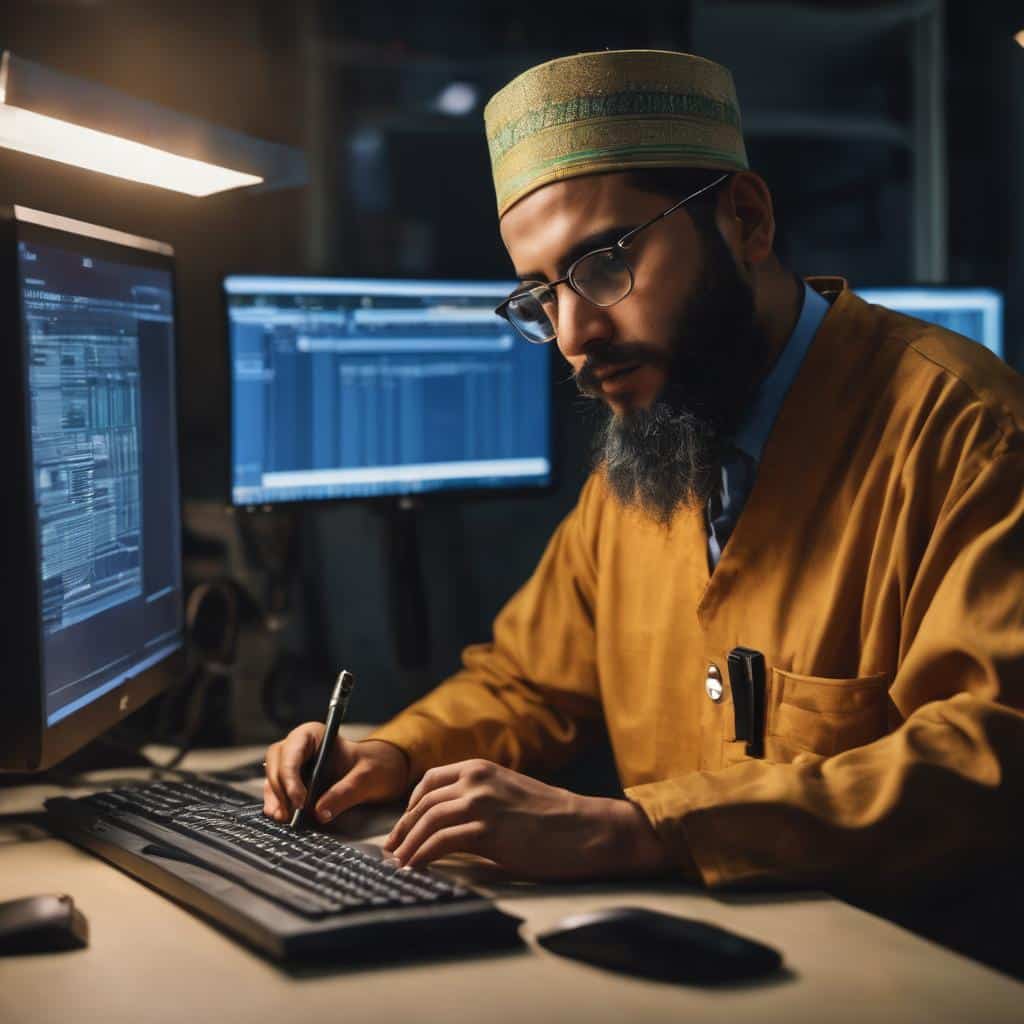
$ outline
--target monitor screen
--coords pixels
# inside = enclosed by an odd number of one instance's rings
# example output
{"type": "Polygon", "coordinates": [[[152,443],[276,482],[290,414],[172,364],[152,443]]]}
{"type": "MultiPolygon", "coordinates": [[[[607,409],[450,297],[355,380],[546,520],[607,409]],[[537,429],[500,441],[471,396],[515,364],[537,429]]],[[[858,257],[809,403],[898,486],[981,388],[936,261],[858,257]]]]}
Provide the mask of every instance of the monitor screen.
{"type": "Polygon", "coordinates": [[[865,300],[926,321],[956,332],[983,345],[999,357],[1004,359],[1003,320],[1003,296],[993,289],[937,286],[915,287],[893,287],[857,289],[857,294],[865,300]]]}
{"type": "Polygon", "coordinates": [[[548,347],[528,344],[492,310],[514,286],[512,282],[493,282],[234,276],[224,279],[231,370],[231,497],[235,505],[418,494],[431,491],[542,487],[551,483],[551,359],[548,347]]]}
{"type": "Polygon", "coordinates": [[[84,224],[16,207],[15,288],[20,316],[20,379],[3,381],[3,387],[20,388],[25,430],[14,462],[23,481],[29,534],[19,560],[34,598],[24,617],[35,635],[35,668],[20,684],[39,689],[40,728],[46,732],[64,724],[74,747],[117,720],[98,721],[91,709],[112,694],[121,713],[138,706],[125,687],[181,650],[184,641],[175,376],[175,314],[173,270],[169,247],[84,224]],[[76,729],[79,715],[94,728],[76,729]]]}

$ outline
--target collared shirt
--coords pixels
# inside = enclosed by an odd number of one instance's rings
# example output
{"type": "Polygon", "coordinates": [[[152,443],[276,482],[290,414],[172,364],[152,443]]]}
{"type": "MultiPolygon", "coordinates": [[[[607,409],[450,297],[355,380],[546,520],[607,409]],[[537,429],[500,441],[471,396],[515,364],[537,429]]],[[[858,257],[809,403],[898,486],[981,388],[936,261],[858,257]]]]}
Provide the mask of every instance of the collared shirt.
{"type": "Polygon", "coordinates": [[[465,649],[460,670],[371,736],[406,751],[412,781],[433,767],[482,757],[519,772],[548,773],[591,744],[598,726],[606,727],[624,796],[643,811],[679,873],[710,888],[773,883],[880,893],[903,892],[948,872],[996,866],[1019,851],[1021,794],[1024,789],[1024,551],[1024,380],[980,344],[861,300],[839,282],[817,279],[811,287],[839,286],[764,444],[759,478],[715,572],[708,573],[705,512],[684,503],[666,526],[615,499],[603,471],[591,474],[575,507],[554,533],[535,571],[499,613],[489,640],[465,649]],[[765,657],[764,758],[752,757],[736,734],[727,655],[737,645],[756,647],[765,657]]]}
{"type": "Polygon", "coordinates": [[[761,384],[753,405],[737,431],[732,452],[723,459],[720,492],[709,499],[707,516],[709,566],[714,569],[737,521],[755,480],[762,451],[786,396],[802,364],[816,332],[830,307],[828,301],[804,282],[804,295],[801,312],[793,331],[771,371],[761,384]]]}

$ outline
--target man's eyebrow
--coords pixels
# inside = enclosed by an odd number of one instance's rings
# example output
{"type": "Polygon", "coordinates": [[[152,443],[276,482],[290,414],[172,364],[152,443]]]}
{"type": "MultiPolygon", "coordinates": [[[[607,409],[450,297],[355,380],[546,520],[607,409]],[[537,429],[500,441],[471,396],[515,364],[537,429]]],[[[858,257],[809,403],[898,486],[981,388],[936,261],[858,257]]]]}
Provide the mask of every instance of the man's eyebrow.
{"type": "MultiPolygon", "coordinates": [[[[612,245],[636,226],[635,224],[624,224],[611,226],[594,233],[577,242],[562,258],[558,266],[558,277],[563,277],[567,269],[575,260],[593,250],[612,245]]],[[[547,282],[546,276],[539,271],[530,271],[516,274],[520,281],[536,281],[547,282]]]]}

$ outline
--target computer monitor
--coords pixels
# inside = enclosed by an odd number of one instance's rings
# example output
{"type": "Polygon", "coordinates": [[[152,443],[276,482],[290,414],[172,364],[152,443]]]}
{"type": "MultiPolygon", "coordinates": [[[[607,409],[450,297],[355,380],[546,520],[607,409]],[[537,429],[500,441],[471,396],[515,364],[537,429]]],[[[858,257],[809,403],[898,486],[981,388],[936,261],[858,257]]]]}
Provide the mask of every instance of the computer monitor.
{"type": "Polygon", "coordinates": [[[417,495],[429,492],[543,488],[552,484],[551,399],[551,357],[547,346],[530,345],[492,311],[514,286],[512,282],[492,282],[231,275],[224,282],[231,366],[231,500],[234,505],[249,506],[317,500],[417,495]]]}
{"type": "Polygon", "coordinates": [[[856,289],[857,294],[865,300],[926,321],[959,333],[983,345],[1001,358],[1005,358],[1003,330],[1003,297],[998,291],[986,288],[942,286],[917,286],[913,287],[885,287],[856,289]]]}
{"type": "Polygon", "coordinates": [[[110,727],[182,675],[184,634],[178,458],[173,253],[167,245],[20,207],[0,211],[0,305],[8,336],[0,360],[0,410],[10,494],[5,497],[4,568],[6,637],[3,712],[0,716],[0,769],[33,770],[53,765],[110,727]]]}

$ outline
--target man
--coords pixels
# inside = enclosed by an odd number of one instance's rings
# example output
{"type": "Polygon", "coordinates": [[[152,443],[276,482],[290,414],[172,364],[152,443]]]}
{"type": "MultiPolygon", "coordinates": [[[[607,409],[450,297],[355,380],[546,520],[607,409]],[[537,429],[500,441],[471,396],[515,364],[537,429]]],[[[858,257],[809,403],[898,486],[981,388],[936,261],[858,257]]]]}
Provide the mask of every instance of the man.
{"type": "MultiPolygon", "coordinates": [[[[402,863],[418,865],[457,851],[477,853],[527,878],[574,878],[673,871],[710,886],[777,881],[873,887],[930,879],[1011,851],[1024,796],[1024,395],[1019,377],[980,347],[950,333],[862,302],[838,279],[798,280],[772,252],[775,225],[769,188],[747,166],[731,76],[716,64],[681,53],[625,51],[577,55],[532,68],[498,92],[485,111],[503,238],[522,284],[500,309],[531,342],[556,341],[583,391],[609,408],[596,469],[529,580],[497,617],[492,642],[467,649],[462,670],[360,744],[340,741],[333,753],[336,782],[317,804],[323,821],[360,802],[412,796],[387,845],[402,863]],[[572,756],[602,717],[610,737],[626,799],[581,797],[530,778],[572,756]],[[763,707],[742,668],[744,651],[765,669],[763,707]]],[[[314,751],[323,727],[309,722],[268,750],[265,811],[283,821],[304,796],[299,767],[314,751]]]]}

